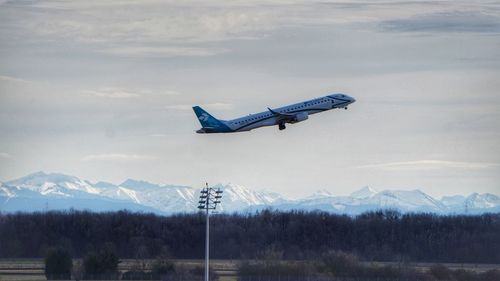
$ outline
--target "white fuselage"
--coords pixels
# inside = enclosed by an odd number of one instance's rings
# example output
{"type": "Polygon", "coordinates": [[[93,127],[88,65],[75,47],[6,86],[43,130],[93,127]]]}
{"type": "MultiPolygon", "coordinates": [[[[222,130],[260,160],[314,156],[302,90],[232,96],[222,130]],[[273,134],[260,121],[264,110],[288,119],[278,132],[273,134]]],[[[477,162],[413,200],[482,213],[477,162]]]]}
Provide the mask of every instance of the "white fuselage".
{"type": "Polygon", "coordinates": [[[273,126],[288,123],[296,123],[307,119],[309,115],[337,108],[347,108],[347,106],[355,101],[355,99],[344,94],[335,94],[326,96],[274,109],[246,116],[231,120],[220,120],[230,128],[232,132],[236,132],[249,131],[256,128],[267,126],[273,126]],[[283,118],[283,116],[287,116],[290,118],[283,118]],[[293,118],[294,114],[297,118],[293,118]]]}

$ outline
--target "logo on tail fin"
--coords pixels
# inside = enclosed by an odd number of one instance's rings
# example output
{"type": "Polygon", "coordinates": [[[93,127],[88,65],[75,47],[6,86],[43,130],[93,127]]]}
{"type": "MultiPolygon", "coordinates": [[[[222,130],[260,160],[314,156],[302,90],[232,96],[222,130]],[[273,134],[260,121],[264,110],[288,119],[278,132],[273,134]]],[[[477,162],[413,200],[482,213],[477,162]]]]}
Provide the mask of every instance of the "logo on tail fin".
{"type": "Polygon", "coordinates": [[[206,113],[202,113],[198,118],[199,120],[203,122],[207,122],[209,118],[209,115],[206,113]]]}

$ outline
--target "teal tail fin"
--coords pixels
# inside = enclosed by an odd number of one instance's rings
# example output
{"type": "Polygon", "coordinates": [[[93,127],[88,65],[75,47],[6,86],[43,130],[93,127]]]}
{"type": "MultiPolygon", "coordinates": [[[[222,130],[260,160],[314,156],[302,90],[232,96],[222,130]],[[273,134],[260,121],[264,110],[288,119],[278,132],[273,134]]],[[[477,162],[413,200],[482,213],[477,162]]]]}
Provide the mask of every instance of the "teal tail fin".
{"type": "Polygon", "coordinates": [[[198,106],[194,106],[193,109],[200,123],[203,128],[209,128],[217,131],[224,132],[231,131],[229,127],[222,121],[214,117],[207,112],[205,110],[198,106]]]}

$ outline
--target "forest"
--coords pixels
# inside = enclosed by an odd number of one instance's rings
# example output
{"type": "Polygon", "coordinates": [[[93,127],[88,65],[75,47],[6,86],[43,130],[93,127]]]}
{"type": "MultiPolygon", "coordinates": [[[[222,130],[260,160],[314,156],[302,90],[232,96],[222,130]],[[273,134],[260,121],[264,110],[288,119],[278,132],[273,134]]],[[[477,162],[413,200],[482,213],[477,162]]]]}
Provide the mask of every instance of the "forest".
{"type": "MultiPolygon", "coordinates": [[[[354,254],[366,261],[489,263],[500,263],[500,214],[464,215],[404,214],[394,211],[383,211],[369,212],[355,217],[319,212],[264,210],[256,213],[246,214],[216,214],[211,216],[211,257],[218,259],[258,259],[271,254],[279,259],[298,260],[314,259],[330,251],[341,251],[354,254]]],[[[71,210],[66,212],[51,212],[0,214],[0,258],[27,258],[44,257],[48,249],[55,247],[64,248],[74,257],[82,257],[103,248],[111,249],[121,258],[154,258],[164,254],[177,259],[201,259],[204,255],[204,231],[205,217],[202,213],[178,214],[168,216],[122,211],[118,212],[98,213],[71,210]]]]}

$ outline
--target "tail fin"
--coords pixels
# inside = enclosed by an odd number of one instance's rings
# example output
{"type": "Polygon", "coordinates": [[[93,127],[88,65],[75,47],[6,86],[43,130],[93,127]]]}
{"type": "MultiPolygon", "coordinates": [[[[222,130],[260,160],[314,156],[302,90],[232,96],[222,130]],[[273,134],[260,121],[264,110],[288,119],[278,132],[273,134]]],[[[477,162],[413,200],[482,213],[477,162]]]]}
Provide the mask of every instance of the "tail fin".
{"type": "Polygon", "coordinates": [[[228,126],[222,121],[217,119],[211,115],[199,106],[194,106],[193,109],[200,123],[203,128],[209,128],[214,129],[220,131],[225,131],[230,130],[228,126]]]}

